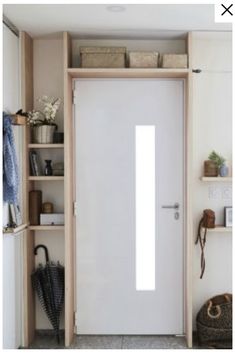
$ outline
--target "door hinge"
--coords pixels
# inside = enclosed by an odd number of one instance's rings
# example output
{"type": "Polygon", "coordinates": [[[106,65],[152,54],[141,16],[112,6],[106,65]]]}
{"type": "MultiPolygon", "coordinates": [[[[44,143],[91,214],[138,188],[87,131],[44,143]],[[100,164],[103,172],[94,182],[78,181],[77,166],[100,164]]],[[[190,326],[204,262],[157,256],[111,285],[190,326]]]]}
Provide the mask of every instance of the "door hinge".
{"type": "Polygon", "coordinates": [[[73,203],[73,212],[74,216],[77,216],[78,209],[78,205],[76,201],[73,203]]]}
{"type": "Polygon", "coordinates": [[[77,330],[77,320],[78,316],[77,318],[77,312],[74,312],[74,331],[76,334],[77,330]]]}
{"type": "Polygon", "coordinates": [[[77,90],[74,89],[72,92],[72,102],[74,106],[77,102],[78,95],[77,94],[77,90]]]}

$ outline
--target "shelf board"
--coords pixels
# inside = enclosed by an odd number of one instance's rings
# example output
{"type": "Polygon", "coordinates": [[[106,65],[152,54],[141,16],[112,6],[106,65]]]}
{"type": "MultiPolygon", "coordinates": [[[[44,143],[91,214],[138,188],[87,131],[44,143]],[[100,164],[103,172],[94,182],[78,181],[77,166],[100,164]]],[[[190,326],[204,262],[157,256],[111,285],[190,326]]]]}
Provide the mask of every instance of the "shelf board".
{"type": "Polygon", "coordinates": [[[21,126],[26,125],[26,117],[19,114],[12,114],[11,116],[13,126],[14,125],[16,125],[21,126]]]}
{"type": "Polygon", "coordinates": [[[52,148],[53,149],[64,148],[64,144],[38,144],[30,143],[29,145],[28,143],[28,148],[41,149],[48,149],[52,148]]]}
{"type": "Polygon", "coordinates": [[[38,231],[55,231],[64,230],[64,225],[30,225],[29,228],[29,230],[38,231]]]}
{"type": "Polygon", "coordinates": [[[31,181],[62,181],[64,180],[64,176],[30,176],[27,178],[31,181]]]}
{"type": "Polygon", "coordinates": [[[21,232],[27,228],[28,224],[23,224],[21,225],[20,225],[14,228],[8,228],[4,230],[3,229],[3,234],[15,234],[21,232]]]}
{"type": "Polygon", "coordinates": [[[173,69],[151,68],[67,68],[67,72],[71,77],[76,78],[156,78],[186,78],[189,72],[189,69],[173,69]]]}
{"type": "Polygon", "coordinates": [[[201,181],[206,182],[232,182],[232,177],[201,177],[201,181]]]}
{"type": "Polygon", "coordinates": [[[207,229],[207,231],[211,232],[215,232],[228,233],[232,233],[232,227],[225,227],[221,225],[217,225],[215,228],[211,229],[207,229]]]}

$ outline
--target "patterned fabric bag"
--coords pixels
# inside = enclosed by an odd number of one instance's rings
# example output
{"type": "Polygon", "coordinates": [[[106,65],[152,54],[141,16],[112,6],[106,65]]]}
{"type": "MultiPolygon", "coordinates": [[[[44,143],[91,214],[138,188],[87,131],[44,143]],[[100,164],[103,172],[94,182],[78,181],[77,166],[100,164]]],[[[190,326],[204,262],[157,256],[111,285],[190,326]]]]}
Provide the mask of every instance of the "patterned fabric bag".
{"type": "Polygon", "coordinates": [[[223,295],[218,295],[208,300],[202,307],[198,313],[196,319],[198,340],[199,344],[204,346],[218,348],[231,348],[232,346],[232,294],[221,294],[223,295]]]}

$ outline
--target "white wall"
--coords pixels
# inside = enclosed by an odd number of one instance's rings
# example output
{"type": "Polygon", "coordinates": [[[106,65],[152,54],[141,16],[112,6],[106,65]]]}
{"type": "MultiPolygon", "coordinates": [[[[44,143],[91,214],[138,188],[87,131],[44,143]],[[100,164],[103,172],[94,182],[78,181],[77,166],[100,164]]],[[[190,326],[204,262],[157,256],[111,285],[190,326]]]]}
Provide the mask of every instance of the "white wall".
{"type": "MultiPolygon", "coordinates": [[[[10,349],[18,348],[22,343],[22,253],[23,232],[16,235],[3,235],[3,348],[10,349]]],[[[3,29],[3,108],[5,112],[14,113],[19,109],[19,40],[4,24],[3,29]]],[[[15,137],[16,149],[18,155],[19,167],[22,166],[21,160],[22,142],[23,135],[21,127],[13,127],[15,137]]],[[[3,225],[8,222],[7,204],[5,204],[3,211],[3,225]]],[[[20,187],[20,196],[21,194],[21,185],[20,187]]]]}
{"type": "MultiPolygon", "coordinates": [[[[63,98],[63,44],[62,39],[35,39],[33,43],[34,69],[34,109],[40,109],[41,107],[37,100],[43,95],[63,98]]],[[[59,260],[64,265],[64,233],[60,231],[52,232],[40,232],[35,232],[35,245],[40,244],[45,244],[48,248],[50,259],[55,261],[59,260]]],[[[49,201],[53,203],[55,212],[64,212],[64,193],[63,182],[57,181],[53,182],[35,182],[35,189],[42,190],[43,198],[43,202],[49,201]]],[[[36,296],[36,329],[53,329],[39,302],[36,296]]],[[[44,160],[48,158],[52,159],[52,162],[59,162],[63,161],[63,150],[51,149],[49,150],[38,150],[42,166],[45,165],[44,160]]],[[[63,104],[62,104],[57,117],[56,122],[58,125],[58,131],[63,131],[63,104]]],[[[38,254],[35,258],[35,266],[40,262],[44,263],[45,261],[43,250],[39,250],[38,254]]],[[[61,319],[61,328],[64,328],[64,312],[61,319]]]]}
{"type": "MultiPolygon", "coordinates": [[[[199,178],[203,175],[203,163],[213,149],[226,157],[231,172],[232,148],[232,77],[231,73],[232,65],[232,47],[231,34],[227,33],[198,33],[193,33],[193,68],[198,68],[202,69],[202,74],[194,74],[193,79],[193,148],[194,152],[193,163],[193,173],[194,177],[193,186],[194,194],[193,199],[194,221],[194,239],[196,236],[198,223],[204,209],[209,208],[216,212],[216,224],[223,224],[223,207],[232,205],[232,186],[228,183],[213,183],[213,184],[201,182],[199,178]]],[[[207,299],[217,294],[228,292],[232,292],[232,233],[208,233],[205,253],[206,261],[206,269],[202,280],[199,279],[200,271],[200,249],[198,245],[194,245],[194,255],[193,264],[194,268],[193,281],[193,313],[194,319],[199,309],[207,299]]]]}

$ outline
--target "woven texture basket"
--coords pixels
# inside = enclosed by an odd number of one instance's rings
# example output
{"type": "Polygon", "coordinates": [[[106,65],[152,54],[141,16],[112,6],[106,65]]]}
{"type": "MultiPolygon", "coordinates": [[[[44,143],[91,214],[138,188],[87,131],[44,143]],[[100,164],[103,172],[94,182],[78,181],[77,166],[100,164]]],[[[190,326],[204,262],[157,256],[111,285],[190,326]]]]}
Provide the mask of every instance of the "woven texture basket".
{"type": "Polygon", "coordinates": [[[232,343],[232,294],[223,294],[214,297],[207,301],[202,307],[198,313],[196,319],[198,339],[200,345],[205,345],[210,346],[216,343],[227,341],[228,343],[232,343]]]}

